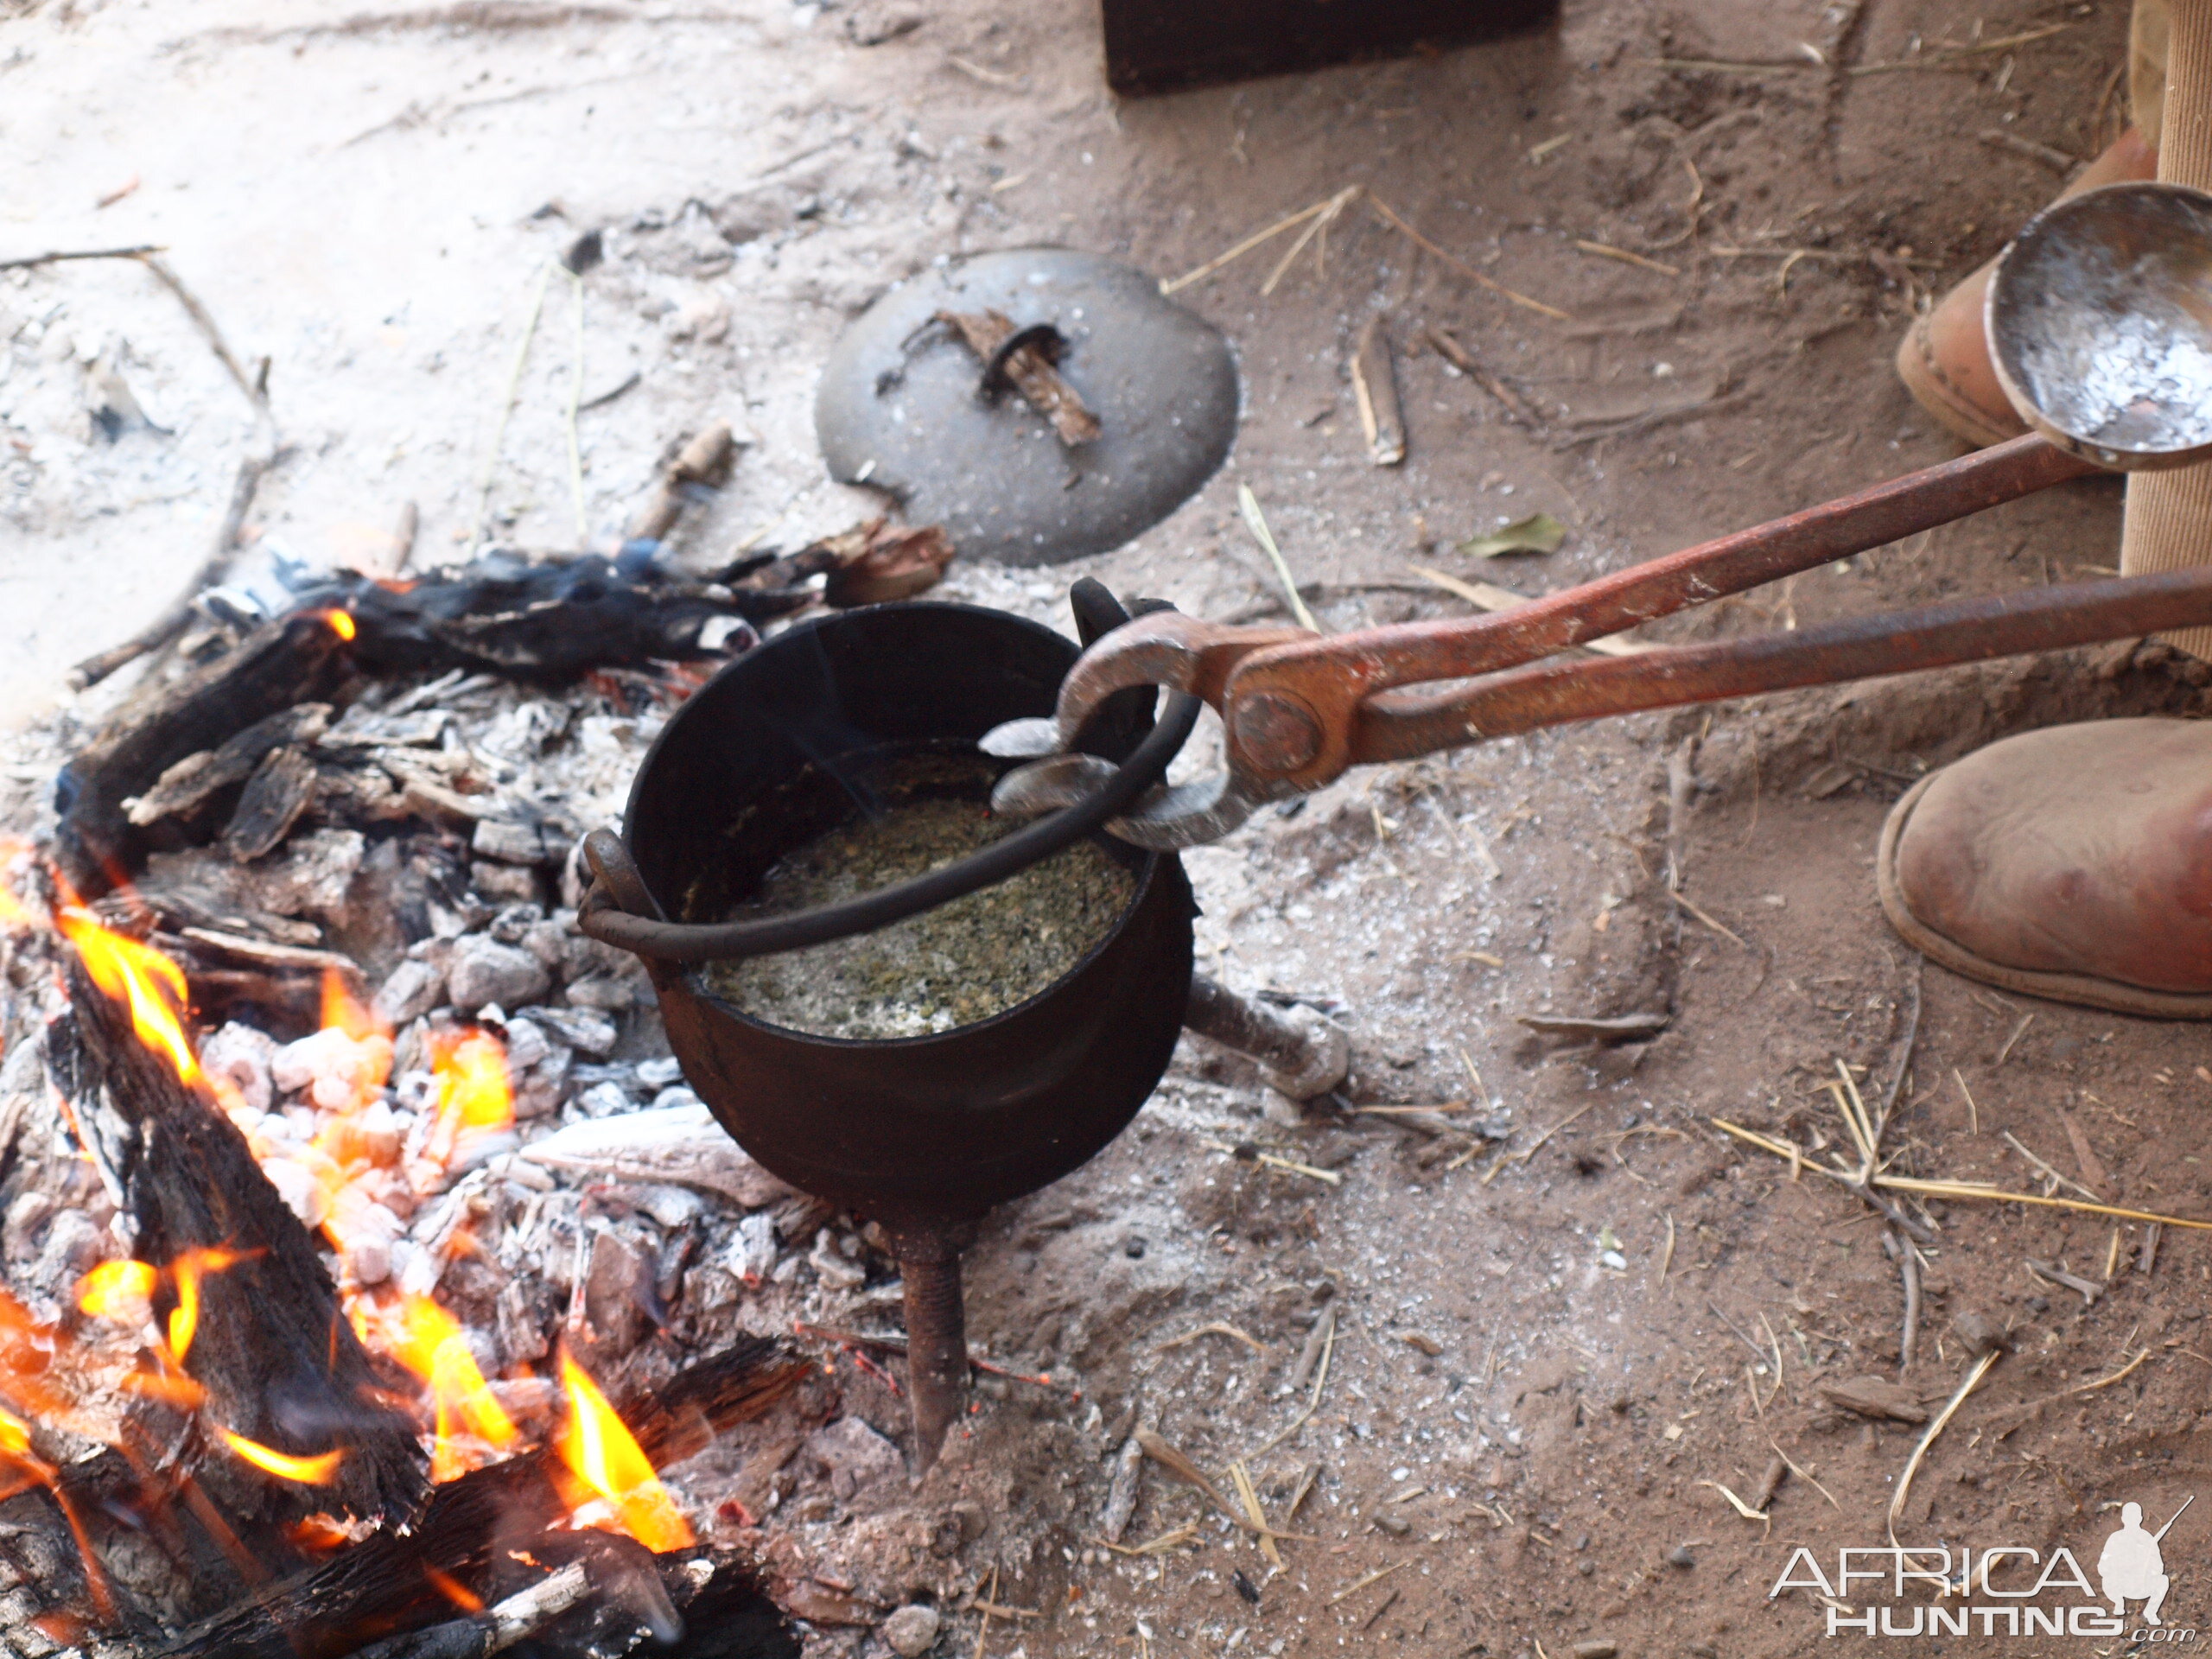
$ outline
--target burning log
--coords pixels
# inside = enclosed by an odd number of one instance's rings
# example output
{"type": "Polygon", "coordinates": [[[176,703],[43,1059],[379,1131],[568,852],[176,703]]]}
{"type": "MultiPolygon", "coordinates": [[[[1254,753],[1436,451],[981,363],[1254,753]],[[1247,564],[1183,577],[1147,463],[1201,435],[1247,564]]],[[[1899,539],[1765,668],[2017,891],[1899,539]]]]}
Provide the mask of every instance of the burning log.
{"type": "Polygon", "coordinates": [[[334,1508],[397,1524],[413,1517],[428,1489],[413,1421],[379,1401],[388,1386],[350,1329],[311,1237],[259,1167],[245,1139],[212,1103],[190,1046],[144,963],[100,956],[130,943],[67,921],[83,952],[67,970],[75,1019],[49,1030],[48,1068],[64,1084],[136,1224],[135,1254],[146,1263],[175,1266],[156,1300],[175,1358],[205,1395],[209,1419],[229,1427],[231,1448],[251,1459],[249,1446],[275,1453],[259,1465],[277,1481],[222,1484],[242,1493],[260,1493],[261,1515],[242,1503],[241,1522],[283,1523],[334,1508]],[[108,995],[95,976],[118,984],[124,998],[108,995]],[[107,1111],[86,1110],[104,1096],[107,1111]]]}
{"type": "MultiPolygon", "coordinates": [[[[575,1484],[558,1442],[540,1451],[474,1471],[437,1488],[413,1529],[403,1535],[389,1529],[188,1630],[165,1650],[165,1659],[340,1659],[365,1643],[453,1623],[455,1587],[481,1603],[506,1592],[494,1575],[512,1569],[508,1551],[524,1550],[542,1562],[565,1541],[598,1541],[594,1535],[557,1532],[575,1509],[575,1484]]],[[[748,1336],[720,1355],[689,1368],[649,1397],[627,1402],[622,1414],[638,1449],[654,1468],[702,1451],[716,1434],[764,1414],[797,1386],[811,1367],[779,1342],[748,1336]]]]}

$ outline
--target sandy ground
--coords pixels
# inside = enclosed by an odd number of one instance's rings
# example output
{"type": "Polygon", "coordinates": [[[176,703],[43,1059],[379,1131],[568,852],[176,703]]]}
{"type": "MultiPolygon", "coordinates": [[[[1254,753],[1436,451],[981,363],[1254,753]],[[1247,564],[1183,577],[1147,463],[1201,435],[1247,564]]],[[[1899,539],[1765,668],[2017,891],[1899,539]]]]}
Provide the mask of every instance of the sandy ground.
{"type": "MultiPolygon", "coordinates": [[[[1273,248],[1181,294],[1236,343],[1248,404],[1230,467],[1181,512],[1130,547],[1051,575],[958,566],[946,592],[1044,615],[1082,571],[1213,616],[1274,614],[1277,590],[1236,520],[1234,486],[1252,485],[1331,629],[1456,610],[1408,568],[1418,562],[1535,592],[1948,455],[1886,367],[1910,308],[1990,254],[2059,176],[1984,130],[2087,156],[2115,130],[2124,5],[1875,0],[1851,24],[1804,0],[1573,0],[1556,32],[1501,45],[1117,107],[1101,86],[1096,16],[1080,3],[913,4],[914,29],[865,47],[895,7],[465,5],[378,13],[213,0],[194,8],[48,3],[0,25],[5,249],[158,243],[250,362],[264,357],[286,460],[253,514],[261,543],[310,562],[373,556],[411,499],[426,561],[469,541],[494,423],[546,262],[583,229],[607,229],[608,261],[582,282],[582,398],[581,418],[582,509],[566,462],[577,296],[554,276],[490,487],[491,519],[526,547],[606,542],[672,440],[720,416],[752,442],[696,553],[842,527],[872,503],[823,481],[810,430],[811,378],[837,329],[887,283],[963,251],[1062,241],[1178,274],[1283,214],[1359,183],[1487,278],[1572,315],[1562,323],[1481,288],[1357,207],[1267,292],[1273,248]],[[1368,464],[1344,370],[1346,349],[1377,312],[1397,337],[1412,452],[1398,469],[1368,464]],[[1540,507],[1570,527],[1561,552],[1499,569],[1452,544],[1540,507]],[[1529,425],[1420,343],[1444,326],[1534,411],[1529,425]]],[[[1332,1002],[1355,1033],[1361,1103],[1478,1101],[1530,1155],[1491,1173],[1370,1117],[1289,1132],[1263,1123],[1251,1073],[1193,1052],[1127,1136],[1084,1173],[1001,1216],[971,1261],[976,1329],[1083,1389],[1080,1399],[991,1389],[974,1444],[910,1497],[920,1540],[960,1495],[988,1494],[993,1525],[959,1551],[845,1562],[872,1594],[963,1601],[1002,1567],[991,1651],[1522,1654],[1783,1655],[1815,1648],[1826,1611],[1805,1590],[1767,1596],[1795,1548],[1874,1547],[1916,1430],[1835,1410],[1816,1384],[1898,1370],[1899,1273],[1854,1198],[1714,1132],[1714,1114],[1834,1149],[1839,1060],[1873,1098],[1897,1082],[1900,1169],[2041,1189],[2007,1133],[2082,1187],[2156,1211],[2208,1214],[2200,1033],[2004,999],[1914,963],[1879,921],[1868,870],[1885,804],[1918,772],[2009,729],[2106,712],[2196,709],[2195,691],[2120,652],[1541,735],[1349,780],[1191,858],[1210,969],[1332,1002]],[[1242,1459],[1285,1541],[1281,1570],[1155,1468],[1125,1544],[1196,1523],[1198,1541],[1132,1557],[1093,1542],[1115,1450],[1141,1419],[1218,1477],[1242,1459]],[[1670,1013],[1667,1033],[1635,1048],[1548,1052],[1514,1014],[1670,1013]],[[1315,1411],[1279,1389],[1325,1303],[1338,1335],[1315,1411]],[[1779,1452],[1796,1464],[1764,1522],[1735,1514],[1779,1452]],[[1215,1150],[1243,1140],[1338,1178],[1331,1183],[1215,1150]]],[[[2037,1209],[1938,1204],[1911,1393],[1940,1403],[1967,1363],[1949,1319],[1976,1307],[2014,1325],[2013,1348],[1937,1445],[1897,1523],[1906,1541],[2095,1552],[2123,1500],[2164,1518],[2202,1483],[2206,1249],[2190,1235],[2037,1209]],[[2094,1302],[2029,1273],[2031,1257],[2102,1286],[2094,1302]]],[[[10,706],[49,700],[67,664],[151,615],[200,559],[237,461],[266,437],[172,299],[134,266],[107,262],[0,276],[0,456],[10,706]],[[151,422],[106,441],[90,421],[113,372],[151,422]]],[[[2076,484],[1656,630],[1694,637],[2062,579],[2114,563],[2118,486],[2076,484]]],[[[2168,1540],[2173,1621],[2207,1618],[2202,1510],[2168,1540]]],[[[899,1406],[848,1371],[846,1406],[895,1431],[899,1406]]],[[[1997,1628],[1914,1650],[2050,1651],[1997,1628]]],[[[839,1561],[836,1503],[788,1541],[839,1561]]]]}

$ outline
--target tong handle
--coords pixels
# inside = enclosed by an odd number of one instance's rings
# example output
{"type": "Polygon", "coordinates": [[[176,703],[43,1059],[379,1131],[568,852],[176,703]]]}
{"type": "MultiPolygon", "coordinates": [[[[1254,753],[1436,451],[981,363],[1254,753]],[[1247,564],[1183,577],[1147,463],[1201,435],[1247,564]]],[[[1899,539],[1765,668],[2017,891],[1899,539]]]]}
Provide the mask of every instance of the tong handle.
{"type": "Polygon", "coordinates": [[[1613,573],[1503,613],[1475,618],[1413,623],[1276,645],[1243,658],[1229,677],[1222,702],[1232,772],[1274,795],[1308,791],[1324,785],[1351,765],[1427,750],[1365,753],[1359,743],[1364,701],[1390,689],[1495,673],[1686,608],[1804,571],[2101,469],[2031,434],[1804,511],[1613,573]]]}
{"type": "Polygon", "coordinates": [[[2032,588],[1825,624],[1805,629],[1654,651],[1593,662],[1545,661],[1451,693],[1389,693],[1363,706],[1355,747],[1362,763],[1408,759],[1478,741],[1583,720],[1904,673],[2212,623],[2212,566],[2153,575],[2032,588]]]}

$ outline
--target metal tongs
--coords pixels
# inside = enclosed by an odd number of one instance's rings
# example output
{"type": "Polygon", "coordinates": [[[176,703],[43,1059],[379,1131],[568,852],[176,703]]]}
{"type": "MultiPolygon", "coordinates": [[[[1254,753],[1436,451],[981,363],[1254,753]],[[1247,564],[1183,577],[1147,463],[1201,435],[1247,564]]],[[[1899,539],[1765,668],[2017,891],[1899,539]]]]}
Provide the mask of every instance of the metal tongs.
{"type": "Polygon", "coordinates": [[[1986,319],[2001,379],[2033,433],[1491,615],[1397,625],[1324,638],[1301,628],[1221,626],[1167,610],[1141,616],[1091,645],[1063,682],[1053,719],[1009,722],[985,738],[991,753],[1043,757],[1006,774],[994,796],[994,809],[1020,817],[1071,804],[1093,791],[1114,768],[1070,747],[1106,699],[1135,686],[1165,687],[1203,698],[1223,719],[1226,771],[1153,791],[1107,828],[1136,846],[1172,851],[1221,839],[1262,804],[1319,789],[1355,765],[1395,761],[1564,722],[1912,671],[2212,623],[2212,567],[2030,589],[1760,635],[1591,660],[1558,653],[1729,594],[1738,594],[2097,471],[2180,467],[2212,452],[2212,387],[2176,383],[2171,353],[2123,348],[2122,333],[2212,350],[2212,195],[2169,184],[2126,184],[2084,193],[2040,214],[2006,250],[1990,287],[1986,319]]]}

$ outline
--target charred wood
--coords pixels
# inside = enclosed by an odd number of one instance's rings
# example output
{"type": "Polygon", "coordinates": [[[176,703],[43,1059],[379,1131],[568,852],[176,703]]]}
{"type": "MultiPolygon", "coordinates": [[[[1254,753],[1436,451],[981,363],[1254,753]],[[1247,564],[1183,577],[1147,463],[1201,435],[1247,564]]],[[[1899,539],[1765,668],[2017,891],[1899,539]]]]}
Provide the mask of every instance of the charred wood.
{"type": "Polygon", "coordinates": [[[118,874],[135,869],[147,849],[143,832],[130,823],[125,803],[155,787],[170,768],[202,751],[216,750],[254,724],[302,703],[327,701],[352,671],[345,642],[320,615],[302,614],[261,626],[232,652],[160,689],[144,707],[128,711],[63,768],[56,781],[57,855],[67,878],[82,892],[104,893],[118,874]]]}
{"type": "MultiPolygon", "coordinates": [[[[68,970],[75,1033],[91,1077],[74,1078],[79,1106],[91,1104],[85,1083],[97,1078],[118,1126],[99,1150],[120,1185],[137,1230],[135,1254],[160,1267],[195,1250],[225,1250],[229,1264],[200,1279],[198,1322],[184,1368],[207,1391],[206,1418],[269,1448],[303,1458],[340,1447],[345,1455],[327,1486],[259,1478],[232,1479],[227,1461],[210,1461],[206,1486],[231,1503],[240,1534],[257,1534],[333,1508],[400,1524],[416,1512],[429,1487],[413,1420],[378,1401],[387,1385],[344,1319],[334,1287],[309,1235],[261,1171],[243,1136],[201,1092],[181,1081],[165,1058],[134,1036],[125,1007],[100,991],[74,958],[68,970]]],[[[175,1303],[175,1284],[165,1281],[155,1310],[164,1323],[175,1303]]]]}
{"type": "MultiPolygon", "coordinates": [[[[508,1550],[523,1550],[544,1561],[558,1541],[582,1535],[547,1534],[569,1510],[553,1475],[558,1457],[549,1449],[478,1470],[435,1489],[429,1504],[410,1532],[384,1531],[191,1629],[164,1650],[166,1659],[339,1659],[366,1643],[452,1623],[455,1605],[429,1576],[433,1571],[486,1602],[509,1592],[495,1575],[510,1571],[508,1550]]],[[[658,1468],[703,1451],[715,1434],[766,1413],[805,1376],[810,1363],[780,1343],[747,1336],[725,1352],[683,1371],[648,1398],[617,1402],[642,1450],[658,1468]]]]}

